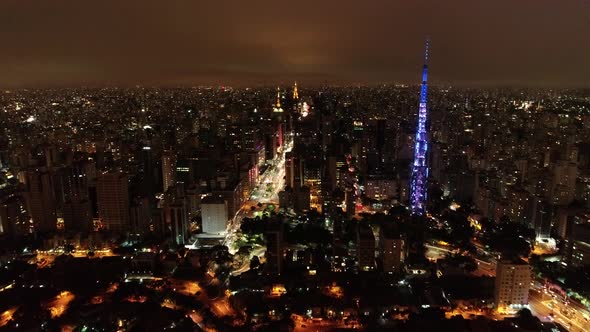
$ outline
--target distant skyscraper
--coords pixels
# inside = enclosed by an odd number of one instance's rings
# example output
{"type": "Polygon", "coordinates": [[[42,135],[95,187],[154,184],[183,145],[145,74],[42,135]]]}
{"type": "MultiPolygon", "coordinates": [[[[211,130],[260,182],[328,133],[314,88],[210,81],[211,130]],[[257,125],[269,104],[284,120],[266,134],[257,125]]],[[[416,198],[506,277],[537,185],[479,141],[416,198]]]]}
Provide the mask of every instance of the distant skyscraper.
{"type": "Polygon", "coordinates": [[[100,174],[97,178],[97,200],[99,217],[106,228],[116,233],[123,233],[128,231],[130,227],[129,214],[129,205],[128,178],[125,174],[118,172],[100,174]]]}
{"type": "Polygon", "coordinates": [[[153,195],[157,190],[155,185],[159,176],[158,172],[156,172],[154,167],[155,163],[154,157],[154,153],[152,150],[152,143],[148,140],[144,140],[141,152],[141,160],[142,174],[143,178],[141,182],[144,192],[153,195]]]}
{"type": "Polygon", "coordinates": [[[283,111],[280,100],[281,96],[280,95],[280,87],[277,87],[277,97],[276,102],[273,108],[273,112],[280,113],[284,112],[283,111]]]}
{"type": "Polygon", "coordinates": [[[414,159],[412,167],[411,182],[411,188],[410,201],[412,214],[422,215],[425,211],[428,171],[426,160],[428,141],[426,128],[427,116],[427,91],[428,59],[429,43],[427,40],[425,52],[425,62],[423,68],[423,72],[420,95],[418,119],[418,125],[415,138],[414,159]]]}
{"type": "Polygon", "coordinates": [[[43,232],[52,231],[56,229],[57,223],[56,206],[51,174],[43,168],[31,170],[26,172],[26,189],[25,196],[29,212],[35,226],[36,230],[43,232]]]}
{"type": "Polygon", "coordinates": [[[162,169],[163,187],[163,191],[166,192],[170,187],[174,185],[174,179],[175,159],[173,153],[167,150],[162,153],[162,169]]]}
{"type": "Polygon", "coordinates": [[[297,82],[294,83],[293,96],[293,98],[296,102],[299,98],[297,84],[297,82]]]}
{"type": "Polygon", "coordinates": [[[62,211],[65,229],[69,232],[86,232],[90,230],[92,225],[92,220],[91,203],[89,199],[89,194],[88,181],[85,164],[78,164],[73,167],[68,167],[63,170],[63,191],[64,195],[62,211]]]}

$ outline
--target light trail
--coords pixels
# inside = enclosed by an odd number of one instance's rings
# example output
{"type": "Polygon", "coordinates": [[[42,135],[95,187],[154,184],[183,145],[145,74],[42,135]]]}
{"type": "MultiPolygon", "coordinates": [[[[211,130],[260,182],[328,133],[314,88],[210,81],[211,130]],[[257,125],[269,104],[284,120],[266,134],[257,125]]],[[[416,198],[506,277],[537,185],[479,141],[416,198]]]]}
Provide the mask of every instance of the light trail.
{"type": "Polygon", "coordinates": [[[284,179],[285,171],[285,154],[293,149],[293,141],[291,137],[284,145],[285,147],[280,154],[271,161],[269,166],[258,179],[249,199],[239,209],[229,223],[226,230],[226,235],[224,239],[223,244],[228,247],[231,254],[235,254],[238,248],[235,248],[235,244],[243,218],[247,215],[251,202],[256,204],[261,203],[269,203],[278,204],[278,194],[284,187],[285,183],[284,179]],[[271,186],[270,194],[265,191],[267,183],[271,186]]]}
{"type": "Polygon", "coordinates": [[[68,291],[63,291],[46,304],[51,314],[52,318],[60,317],[69,307],[70,302],[76,298],[74,294],[68,291]]]}
{"type": "Polygon", "coordinates": [[[581,331],[588,331],[588,326],[590,326],[590,322],[585,322],[583,318],[583,311],[576,309],[574,309],[570,306],[567,307],[563,304],[558,301],[551,300],[545,301],[532,294],[530,303],[529,304],[534,313],[542,313],[543,311],[547,312],[548,311],[554,314],[558,321],[562,321],[561,324],[565,324],[569,331],[578,331],[572,328],[575,327],[581,331]],[[562,314],[565,309],[569,309],[573,311],[573,319],[569,318],[562,314]],[[546,302],[553,303],[554,307],[550,307],[546,302]],[[579,325],[576,321],[580,321],[583,325],[579,325]]]}

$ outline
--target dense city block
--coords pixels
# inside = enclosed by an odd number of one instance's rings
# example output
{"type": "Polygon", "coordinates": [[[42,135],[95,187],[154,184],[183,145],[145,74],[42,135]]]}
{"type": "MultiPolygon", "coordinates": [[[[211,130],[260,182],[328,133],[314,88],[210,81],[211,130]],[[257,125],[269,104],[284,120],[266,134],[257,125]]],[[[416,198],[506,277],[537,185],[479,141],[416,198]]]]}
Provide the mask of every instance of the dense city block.
{"type": "Polygon", "coordinates": [[[429,87],[427,107],[416,86],[390,85],[363,87],[306,87],[296,84],[266,88],[197,87],[191,88],[134,88],[7,90],[0,94],[0,226],[1,237],[0,330],[47,331],[341,331],[357,329],[391,331],[589,331],[590,290],[590,94],[588,90],[468,89],[443,86],[429,87]],[[419,209],[414,209],[416,154],[421,143],[422,168],[419,209]]]}
{"type": "Polygon", "coordinates": [[[0,332],[374,332],[590,332],[590,0],[304,0],[290,1],[66,0],[54,1],[0,0],[0,332]]]}

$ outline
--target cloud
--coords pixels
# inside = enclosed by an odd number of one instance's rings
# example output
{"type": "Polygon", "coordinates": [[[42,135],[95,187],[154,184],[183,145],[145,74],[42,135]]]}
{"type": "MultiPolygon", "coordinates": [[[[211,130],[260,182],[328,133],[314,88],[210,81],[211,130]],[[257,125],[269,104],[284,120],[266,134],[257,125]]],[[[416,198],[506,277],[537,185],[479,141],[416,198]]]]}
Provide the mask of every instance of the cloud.
{"type": "Polygon", "coordinates": [[[529,85],[590,85],[590,43],[586,42],[590,31],[589,2],[570,0],[558,1],[540,0],[452,1],[418,0],[413,1],[391,0],[355,1],[350,0],[248,1],[218,1],[204,2],[172,0],[35,1],[31,0],[5,0],[0,3],[0,73],[0,86],[54,86],[88,84],[130,85],[141,84],[249,84],[296,79],[317,82],[417,82],[425,35],[432,38],[431,78],[435,81],[461,84],[519,82],[529,85]]]}

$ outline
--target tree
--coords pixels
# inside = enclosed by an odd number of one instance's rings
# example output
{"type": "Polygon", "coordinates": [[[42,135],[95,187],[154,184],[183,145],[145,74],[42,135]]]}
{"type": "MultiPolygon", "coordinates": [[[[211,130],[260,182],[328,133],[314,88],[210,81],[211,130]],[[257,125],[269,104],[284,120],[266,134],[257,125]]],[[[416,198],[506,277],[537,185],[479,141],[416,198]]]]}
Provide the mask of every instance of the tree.
{"type": "Polygon", "coordinates": [[[518,325],[524,329],[529,330],[535,331],[540,330],[541,327],[540,320],[532,314],[530,310],[526,308],[525,308],[518,310],[517,317],[518,325]]]}
{"type": "Polygon", "coordinates": [[[486,233],[491,232],[484,237],[484,242],[494,250],[499,252],[506,256],[521,256],[528,257],[531,250],[531,243],[533,243],[535,236],[535,232],[525,224],[511,221],[507,218],[503,218],[501,222],[493,226],[491,230],[486,231],[486,233]]]}
{"type": "Polygon", "coordinates": [[[408,209],[400,205],[398,205],[393,207],[389,210],[389,215],[395,218],[400,218],[408,215],[408,209]]]}
{"type": "Polygon", "coordinates": [[[229,250],[227,246],[221,245],[217,245],[213,247],[212,246],[211,258],[212,256],[214,262],[220,265],[230,262],[232,260],[232,256],[229,252],[229,250]]]}
{"type": "Polygon", "coordinates": [[[258,217],[254,218],[244,218],[241,224],[240,228],[243,233],[251,235],[252,234],[260,234],[264,233],[265,227],[265,225],[268,221],[268,217],[264,216],[262,219],[258,217]]]}
{"type": "Polygon", "coordinates": [[[478,268],[477,262],[473,259],[472,259],[464,265],[465,270],[468,272],[473,272],[477,270],[478,268]]]}
{"type": "Polygon", "coordinates": [[[474,230],[464,213],[451,211],[447,216],[448,223],[451,228],[450,237],[451,241],[462,249],[471,251],[475,249],[469,240],[474,236],[474,230]]]}
{"type": "Polygon", "coordinates": [[[299,224],[292,229],[288,228],[285,229],[285,241],[289,243],[302,244],[307,244],[311,243],[321,245],[326,245],[332,243],[332,237],[331,233],[322,226],[317,224],[299,224]]]}
{"type": "Polygon", "coordinates": [[[419,216],[412,216],[409,220],[405,218],[399,221],[400,231],[405,234],[408,243],[409,249],[408,261],[416,263],[422,263],[427,261],[425,256],[426,248],[424,244],[426,239],[426,218],[419,216]]]}
{"type": "Polygon", "coordinates": [[[248,256],[252,250],[252,246],[246,245],[244,245],[239,248],[236,254],[239,255],[248,256]]]}
{"type": "Polygon", "coordinates": [[[447,259],[449,263],[455,266],[460,267],[467,271],[468,272],[472,272],[478,269],[477,263],[473,258],[469,256],[465,256],[458,254],[454,254],[447,258],[447,259]]]}
{"type": "Polygon", "coordinates": [[[431,201],[429,212],[431,212],[434,214],[438,214],[442,213],[446,209],[447,209],[450,203],[450,197],[444,197],[444,193],[440,186],[436,185],[429,186],[429,197],[431,201]]]}
{"type": "Polygon", "coordinates": [[[216,271],[216,277],[220,280],[225,280],[228,278],[231,271],[230,267],[226,265],[219,265],[216,271]]]}
{"type": "Polygon", "coordinates": [[[260,266],[260,260],[258,256],[253,256],[250,262],[250,268],[251,270],[255,270],[259,268],[260,266]]]}

